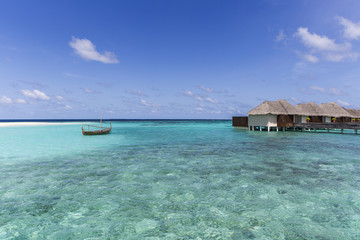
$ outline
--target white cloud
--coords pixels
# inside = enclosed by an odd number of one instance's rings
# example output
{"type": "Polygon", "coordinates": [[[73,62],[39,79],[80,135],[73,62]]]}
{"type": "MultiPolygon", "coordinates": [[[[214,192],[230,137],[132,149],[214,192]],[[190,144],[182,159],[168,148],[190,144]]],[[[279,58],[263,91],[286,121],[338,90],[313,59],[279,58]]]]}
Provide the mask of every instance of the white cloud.
{"type": "Polygon", "coordinates": [[[214,110],[212,111],[208,111],[208,113],[215,114],[220,114],[223,112],[220,110],[214,110]]]}
{"type": "Polygon", "coordinates": [[[344,37],[345,37],[349,39],[358,39],[360,36],[360,21],[359,23],[355,23],[349,20],[344,18],[344,17],[339,16],[335,18],[339,21],[340,24],[344,26],[344,37]]]}
{"type": "Polygon", "coordinates": [[[69,42],[69,44],[74,50],[74,52],[82,58],[86,60],[90,60],[99,61],[105,63],[118,63],[119,61],[114,53],[108,51],[104,51],[103,55],[96,50],[96,46],[89,40],[84,38],[85,39],[81,39],[74,37],[72,37],[72,41],[69,42]]]}
{"type": "Polygon", "coordinates": [[[0,104],[11,104],[13,102],[11,98],[4,96],[3,95],[0,99],[0,104]]]}
{"type": "Polygon", "coordinates": [[[40,91],[36,89],[32,90],[34,91],[28,90],[21,90],[21,92],[24,96],[35,99],[40,100],[48,100],[51,98],[45,94],[46,93],[40,91]]]}
{"type": "Polygon", "coordinates": [[[351,105],[349,104],[351,103],[345,102],[347,101],[343,101],[339,99],[338,100],[337,102],[341,105],[346,107],[351,105]]]}
{"type": "Polygon", "coordinates": [[[73,108],[69,105],[65,105],[64,108],[67,109],[71,109],[73,108]]]}
{"type": "Polygon", "coordinates": [[[162,106],[160,105],[146,101],[147,100],[141,99],[143,100],[140,100],[141,105],[148,107],[152,107],[157,108],[162,106]]]}
{"type": "Polygon", "coordinates": [[[338,96],[345,95],[343,91],[337,88],[332,88],[326,89],[321,87],[315,86],[311,86],[307,89],[314,91],[325,94],[329,95],[338,96]]]}
{"type": "Polygon", "coordinates": [[[204,101],[204,98],[200,96],[196,96],[198,95],[194,96],[195,98],[196,99],[200,101],[204,101]]]}
{"type": "Polygon", "coordinates": [[[304,54],[298,51],[296,51],[297,55],[304,59],[305,60],[309,62],[315,63],[319,61],[318,57],[315,56],[311,54],[304,54]]]}
{"type": "Polygon", "coordinates": [[[350,43],[338,44],[334,42],[336,41],[325,36],[321,36],[314,33],[309,33],[308,28],[306,28],[300,27],[295,34],[295,36],[298,36],[306,46],[311,48],[315,50],[326,51],[344,51],[349,50],[351,49],[351,45],[350,43]]]}
{"type": "Polygon", "coordinates": [[[205,92],[210,93],[222,94],[221,93],[225,94],[228,92],[225,90],[214,90],[216,89],[206,87],[202,85],[200,85],[199,88],[205,92]]]}
{"type": "Polygon", "coordinates": [[[301,102],[301,101],[294,97],[292,97],[289,99],[297,104],[301,102]]]}
{"type": "Polygon", "coordinates": [[[0,99],[0,104],[10,104],[15,103],[26,104],[26,101],[23,99],[21,99],[19,98],[13,101],[11,98],[4,96],[3,95],[0,99]]]}
{"type": "Polygon", "coordinates": [[[337,96],[346,95],[343,91],[337,88],[331,88],[328,90],[328,94],[331,95],[337,96]]]}
{"type": "Polygon", "coordinates": [[[126,93],[137,96],[142,96],[146,97],[147,95],[141,91],[139,90],[125,90],[126,93]]]}
{"type": "Polygon", "coordinates": [[[310,86],[309,89],[312,90],[317,91],[322,93],[326,93],[326,90],[323,88],[316,86],[310,86]]]}
{"type": "Polygon", "coordinates": [[[85,88],[82,90],[86,93],[93,93],[93,90],[92,90],[85,88]]]}
{"type": "Polygon", "coordinates": [[[147,106],[148,106],[152,105],[145,100],[142,100],[140,101],[142,105],[147,106]]]}
{"type": "Polygon", "coordinates": [[[343,93],[340,89],[336,88],[330,88],[328,91],[329,94],[331,95],[335,95],[340,96],[338,95],[343,95],[343,93]]]}
{"type": "Polygon", "coordinates": [[[16,103],[26,104],[26,101],[23,99],[18,98],[16,101],[16,103]]]}
{"type": "Polygon", "coordinates": [[[103,93],[101,91],[97,90],[92,90],[87,88],[83,88],[83,92],[89,94],[98,94],[103,93]]]}
{"type": "Polygon", "coordinates": [[[315,56],[310,54],[306,54],[302,56],[304,57],[304,59],[310,62],[315,63],[319,61],[319,59],[315,56]]]}
{"type": "Polygon", "coordinates": [[[200,101],[204,102],[203,101],[212,103],[216,103],[219,102],[215,99],[208,97],[204,97],[197,94],[195,94],[192,92],[187,90],[182,93],[185,96],[191,97],[199,101],[200,101]]]}
{"type": "Polygon", "coordinates": [[[190,91],[187,90],[183,92],[183,95],[188,96],[195,96],[193,95],[195,94],[190,91]]]}
{"type": "Polygon", "coordinates": [[[55,96],[56,99],[60,101],[63,100],[63,97],[58,95],[59,96],[55,96]]]}
{"type": "MultiPolygon", "coordinates": [[[[300,38],[303,44],[309,48],[310,48],[311,52],[307,54],[303,54],[297,51],[295,51],[298,55],[304,59],[309,62],[313,62],[314,63],[320,61],[320,57],[327,61],[336,62],[340,62],[346,60],[355,61],[359,58],[360,54],[356,52],[352,52],[352,45],[348,42],[340,44],[336,43],[334,39],[330,39],[326,36],[321,36],[315,33],[310,33],[307,28],[300,27],[294,35],[300,38]]],[[[342,21],[345,19],[338,17],[342,21]]]]}
{"type": "Polygon", "coordinates": [[[207,88],[203,86],[200,86],[198,87],[206,92],[210,93],[214,92],[214,90],[210,88],[207,88]]]}
{"type": "Polygon", "coordinates": [[[63,74],[67,77],[75,78],[79,78],[82,76],[80,75],[71,73],[67,73],[67,72],[63,74]]]}
{"type": "Polygon", "coordinates": [[[219,102],[215,99],[208,97],[207,96],[204,100],[211,103],[216,103],[219,102]]]}
{"type": "Polygon", "coordinates": [[[275,39],[276,42],[283,42],[281,41],[285,40],[286,36],[283,31],[284,30],[280,30],[278,34],[275,39]]]}
{"type": "Polygon", "coordinates": [[[346,59],[349,59],[353,61],[357,60],[358,56],[359,58],[359,53],[353,52],[354,53],[349,52],[351,53],[340,53],[336,54],[332,53],[328,53],[324,54],[325,59],[332,62],[340,62],[346,59]]]}

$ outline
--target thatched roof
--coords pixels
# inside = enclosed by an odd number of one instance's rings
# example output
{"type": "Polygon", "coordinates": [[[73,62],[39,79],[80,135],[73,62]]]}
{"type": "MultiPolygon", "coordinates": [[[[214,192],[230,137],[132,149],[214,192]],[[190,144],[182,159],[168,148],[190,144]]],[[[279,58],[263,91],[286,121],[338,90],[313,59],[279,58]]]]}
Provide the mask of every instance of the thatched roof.
{"type": "Polygon", "coordinates": [[[295,107],[285,100],[279,100],[275,101],[266,101],[262,103],[253,109],[248,112],[248,115],[264,115],[268,114],[281,115],[293,115],[316,116],[341,117],[360,118],[360,110],[354,109],[346,109],[340,106],[334,102],[325,103],[318,105],[312,102],[304,104],[299,104],[295,106],[295,107]]]}
{"type": "Polygon", "coordinates": [[[312,116],[325,116],[326,114],[326,112],[318,105],[312,102],[311,103],[301,104],[296,105],[295,107],[297,111],[297,115],[312,116]]]}
{"type": "Polygon", "coordinates": [[[360,118],[360,110],[354,109],[345,109],[344,107],[344,111],[345,110],[351,115],[352,115],[353,118],[360,118]]]}
{"type": "Polygon", "coordinates": [[[324,103],[320,104],[320,106],[324,111],[326,114],[323,116],[336,117],[352,117],[352,115],[343,108],[334,102],[329,102],[331,103],[324,103]]]}
{"type": "Polygon", "coordinates": [[[276,101],[278,102],[284,107],[287,112],[287,114],[292,115],[298,114],[297,113],[297,111],[295,107],[287,101],[283,99],[279,100],[276,101]]]}
{"type": "Polygon", "coordinates": [[[284,100],[279,100],[275,101],[266,101],[256,107],[248,112],[248,115],[263,115],[267,114],[282,115],[291,115],[296,114],[297,111],[296,111],[295,107],[291,105],[288,101],[284,100]]]}

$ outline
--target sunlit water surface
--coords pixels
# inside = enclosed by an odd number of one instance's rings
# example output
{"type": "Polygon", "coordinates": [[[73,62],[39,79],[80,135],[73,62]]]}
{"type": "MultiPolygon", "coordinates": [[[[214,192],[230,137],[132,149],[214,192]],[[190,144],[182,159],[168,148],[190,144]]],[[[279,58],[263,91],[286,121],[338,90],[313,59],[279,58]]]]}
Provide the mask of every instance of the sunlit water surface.
{"type": "Polygon", "coordinates": [[[346,134],[277,132],[251,132],[232,128],[230,121],[127,121],[113,123],[113,129],[110,135],[98,136],[83,136],[78,125],[17,127],[0,128],[0,239],[290,239],[360,239],[360,135],[346,134]]]}

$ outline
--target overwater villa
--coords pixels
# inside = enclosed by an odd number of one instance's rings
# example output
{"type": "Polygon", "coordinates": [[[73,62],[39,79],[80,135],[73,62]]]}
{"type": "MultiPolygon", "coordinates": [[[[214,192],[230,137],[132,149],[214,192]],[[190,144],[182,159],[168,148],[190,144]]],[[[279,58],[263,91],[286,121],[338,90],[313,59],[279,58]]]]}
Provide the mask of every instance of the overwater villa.
{"type": "Polygon", "coordinates": [[[311,102],[312,103],[299,104],[295,106],[291,105],[287,100],[278,100],[276,101],[266,101],[257,106],[253,109],[249,111],[247,117],[233,117],[233,126],[238,127],[245,127],[252,131],[256,130],[263,131],[295,130],[314,129],[327,129],[327,130],[335,128],[344,129],[353,129],[357,131],[360,127],[360,110],[354,109],[346,109],[333,102],[318,104],[311,102]]]}
{"type": "Polygon", "coordinates": [[[261,130],[265,127],[269,132],[273,128],[279,129],[280,128],[293,127],[293,123],[294,123],[296,119],[295,117],[297,112],[295,107],[285,100],[280,100],[276,101],[266,101],[261,104],[248,112],[248,124],[249,130],[255,130],[255,128],[261,130]]]}

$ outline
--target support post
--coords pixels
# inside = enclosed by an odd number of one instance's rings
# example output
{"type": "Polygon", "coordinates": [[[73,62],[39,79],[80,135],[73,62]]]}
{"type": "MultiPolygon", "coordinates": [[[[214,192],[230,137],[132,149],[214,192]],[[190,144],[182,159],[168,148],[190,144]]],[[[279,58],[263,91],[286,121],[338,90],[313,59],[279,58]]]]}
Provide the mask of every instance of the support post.
{"type": "Polygon", "coordinates": [[[268,132],[270,132],[270,126],[268,126],[268,132]]]}
{"type": "Polygon", "coordinates": [[[277,126],[276,129],[277,133],[279,130],[277,126]]]}
{"type": "Polygon", "coordinates": [[[262,127],[260,126],[259,125],[259,130],[262,131],[262,127]]]}
{"type": "Polygon", "coordinates": [[[341,132],[343,135],[343,128],[341,128],[341,132]]]}
{"type": "Polygon", "coordinates": [[[355,134],[357,134],[357,129],[355,129],[355,134]]]}
{"type": "Polygon", "coordinates": [[[328,134],[330,130],[329,129],[328,127],[327,130],[328,134]]]}

